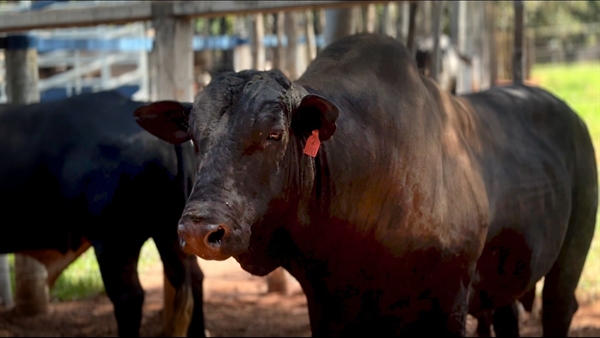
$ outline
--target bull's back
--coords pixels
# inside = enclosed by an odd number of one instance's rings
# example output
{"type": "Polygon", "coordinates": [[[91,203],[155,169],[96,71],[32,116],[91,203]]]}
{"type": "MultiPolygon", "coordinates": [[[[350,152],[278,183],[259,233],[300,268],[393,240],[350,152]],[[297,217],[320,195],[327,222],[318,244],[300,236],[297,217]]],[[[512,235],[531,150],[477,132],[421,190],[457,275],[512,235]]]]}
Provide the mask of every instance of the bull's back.
{"type": "Polygon", "coordinates": [[[573,207],[574,188],[582,176],[595,175],[594,154],[588,132],[580,118],[566,104],[542,89],[523,86],[509,86],[464,96],[478,113],[479,131],[482,147],[478,156],[489,200],[490,222],[485,248],[478,263],[479,280],[476,286],[483,293],[484,301],[503,305],[513,300],[548,272],[559,254],[569,223],[573,207]],[[585,167],[594,166],[593,170],[580,170],[583,162],[585,167]]]}

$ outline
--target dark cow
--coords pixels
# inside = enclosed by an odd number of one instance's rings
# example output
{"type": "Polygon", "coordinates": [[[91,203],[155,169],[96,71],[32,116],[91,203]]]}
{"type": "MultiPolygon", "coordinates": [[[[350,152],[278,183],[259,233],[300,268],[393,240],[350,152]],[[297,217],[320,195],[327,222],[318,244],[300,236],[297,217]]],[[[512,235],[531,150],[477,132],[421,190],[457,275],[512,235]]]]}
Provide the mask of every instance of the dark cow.
{"type": "Polygon", "coordinates": [[[230,72],[218,75],[198,96],[192,106],[163,101],[139,108],[134,114],[143,128],[174,144],[193,139],[199,150],[197,179],[180,220],[179,233],[184,250],[210,260],[223,260],[233,256],[248,272],[262,276],[282,265],[299,281],[307,297],[312,333],[319,336],[465,334],[465,315],[493,311],[497,335],[518,334],[513,312],[515,301],[545,275],[543,322],[545,335],[566,335],[577,305],[574,293],[593,236],[597,202],[597,181],[594,150],[585,124],[566,104],[542,89],[516,85],[458,97],[448,94],[427,77],[420,75],[408,50],[396,40],[381,35],[361,34],[337,40],[324,49],[297,81],[291,83],[279,70],[230,72]]]}
{"type": "MultiPolygon", "coordinates": [[[[456,94],[457,80],[460,73],[460,64],[472,65],[472,59],[458,52],[447,35],[441,34],[439,40],[441,57],[440,67],[437,81],[441,88],[453,94],[456,94]]],[[[430,77],[431,74],[433,45],[434,44],[433,37],[430,36],[417,39],[416,61],[417,67],[420,73],[430,77]]],[[[493,315],[488,311],[478,318],[478,323],[477,332],[480,337],[486,337],[491,335],[490,327],[493,315]]],[[[535,295],[535,288],[531,288],[524,296],[519,299],[526,311],[531,312],[535,295]]]]}
{"type": "Polygon", "coordinates": [[[177,223],[185,203],[195,170],[195,157],[191,142],[174,146],[159,139],[142,129],[131,116],[131,112],[145,103],[130,101],[114,91],[75,96],[64,100],[20,106],[8,105],[0,109],[0,202],[4,223],[4,234],[0,235],[0,252],[5,253],[27,250],[58,249],[63,253],[70,249],[77,250],[82,237],[89,239],[94,247],[106,291],[114,305],[119,336],[139,336],[144,292],[138,279],[137,264],[141,247],[147,239],[153,238],[161,257],[167,278],[176,289],[174,318],[167,328],[167,334],[175,334],[193,316],[187,334],[205,336],[202,303],[202,273],[194,256],[182,253],[177,236],[177,223]]]}

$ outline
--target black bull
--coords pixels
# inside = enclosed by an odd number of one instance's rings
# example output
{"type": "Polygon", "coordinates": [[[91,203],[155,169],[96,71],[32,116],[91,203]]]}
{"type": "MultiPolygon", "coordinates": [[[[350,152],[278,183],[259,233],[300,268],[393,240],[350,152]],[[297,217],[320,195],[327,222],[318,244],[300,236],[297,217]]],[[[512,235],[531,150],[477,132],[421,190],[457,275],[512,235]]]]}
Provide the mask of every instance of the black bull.
{"type": "Polygon", "coordinates": [[[519,334],[513,304],[545,275],[543,295],[543,334],[565,336],[577,306],[574,294],[593,235],[597,204],[597,177],[593,146],[584,122],[563,102],[542,89],[516,85],[457,97],[444,93],[434,82],[420,75],[408,51],[394,39],[377,35],[360,34],[333,42],[312,62],[303,76],[292,83],[278,70],[230,72],[219,75],[198,96],[192,106],[163,100],[136,110],[138,123],[157,136],[176,144],[192,138],[201,155],[194,187],[180,221],[179,233],[184,249],[206,259],[223,260],[233,255],[248,272],[262,276],[283,265],[300,283],[307,297],[313,335],[443,334],[463,336],[467,312],[477,316],[495,310],[493,318],[497,335],[519,334]],[[318,149],[315,157],[304,154],[318,149]]]}
{"type": "Polygon", "coordinates": [[[202,274],[195,257],[182,253],[177,236],[177,223],[184,206],[195,169],[194,149],[191,143],[174,146],[159,139],[142,129],[131,116],[131,112],[144,103],[131,101],[114,92],[102,92],[77,96],[63,100],[22,106],[7,105],[0,108],[0,202],[3,218],[3,233],[0,237],[0,252],[5,253],[25,250],[58,249],[64,252],[78,248],[81,236],[89,239],[93,244],[107,294],[113,303],[119,336],[139,336],[144,295],[137,273],[137,263],[141,247],[148,238],[153,238],[161,257],[167,278],[176,290],[174,317],[165,330],[167,334],[205,335],[202,305],[202,274]],[[196,304],[190,314],[192,300],[196,304]]]}

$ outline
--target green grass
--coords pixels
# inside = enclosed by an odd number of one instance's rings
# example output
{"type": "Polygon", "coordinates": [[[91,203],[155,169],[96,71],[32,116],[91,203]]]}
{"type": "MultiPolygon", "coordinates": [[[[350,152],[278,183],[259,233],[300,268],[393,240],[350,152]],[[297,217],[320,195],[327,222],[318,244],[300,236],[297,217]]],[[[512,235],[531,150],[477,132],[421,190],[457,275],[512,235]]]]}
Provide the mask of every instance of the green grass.
{"type": "MultiPolygon", "coordinates": [[[[76,300],[89,298],[104,293],[104,287],[101,276],[94,249],[90,248],[65,269],[56,282],[50,293],[51,298],[59,301],[76,300]]],[[[138,272],[143,273],[160,262],[160,257],[152,239],[144,242],[138,263],[138,272]]],[[[11,274],[13,293],[15,288],[14,265],[14,254],[9,254],[9,264],[11,267],[11,274]]]]}
{"type": "MultiPolygon", "coordinates": [[[[586,124],[592,138],[596,152],[596,159],[598,164],[600,157],[600,62],[589,62],[567,65],[563,64],[555,65],[536,65],[532,70],[532,79],[539,81],[540,86],[550,91],[563,100],[576,111],[586,124]]],[[[600,223],[597,218],[595,233],[592,244],[577,291],[578,297],[583,300],[591,300],[600,298],[600,223]]]]}

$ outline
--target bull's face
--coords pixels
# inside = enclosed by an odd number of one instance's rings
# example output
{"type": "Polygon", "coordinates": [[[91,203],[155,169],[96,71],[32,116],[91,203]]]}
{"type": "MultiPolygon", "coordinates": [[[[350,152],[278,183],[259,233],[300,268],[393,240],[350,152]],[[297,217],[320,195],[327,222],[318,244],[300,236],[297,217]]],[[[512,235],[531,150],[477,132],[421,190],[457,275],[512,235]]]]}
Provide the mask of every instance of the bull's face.
{"type": "Polygon", "coordinates": [[[298,164],[297,156],[309,156],[302,153],[302,147],[309,135],[318,134],[320,141],[325,141],[335,132],[338,110],[332,103],[322,97],[309,94],[302,88],[295,88],[280,71],[261,72],[245,71],[238,73],[225,73],[214,79],[197,98],[192,106],[169,101],[156,102],[139,108],[135,113],[138,123],[153,134],[167,141],[177,144],[192,139],[198,151],[198,170],[195,183],[179,223],[179,233],[183,249],[205,259],[222,260],[245,253],[248,249],[252,227],[268,216],[274,204],[292,201],[287,184],[298,171],[294,169],[294,163],[298,164]]]}

